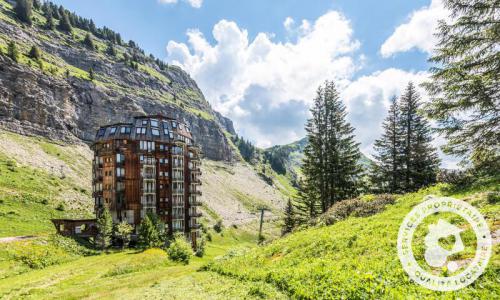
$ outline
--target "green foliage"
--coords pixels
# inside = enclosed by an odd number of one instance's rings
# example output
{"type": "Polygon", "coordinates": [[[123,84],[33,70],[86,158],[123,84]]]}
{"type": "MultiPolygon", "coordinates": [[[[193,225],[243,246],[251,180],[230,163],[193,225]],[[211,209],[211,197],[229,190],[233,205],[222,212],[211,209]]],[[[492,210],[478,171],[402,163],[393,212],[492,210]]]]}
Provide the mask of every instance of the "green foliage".
{"type": "Polygon", "coordinates": [[[249,141],[242,138],[237,136],[231,138],[234,144],[238,149],[241,155],[245,161],[250,162],[256,153],[256,149],[254,145],[249,141]]]}
{"type": "Polygon", "coordinates": [[[448,144],[442,149],[447,153],[458,155],[472,160],[474,168],[482,168],[494,165],[484,170],[490,174],[496,174],[500,166],[500,155],[498,151],[498,142],[500,138],[500,112],[499,108],[500,90],[500,72],[499,55],[500,31],[498,27],[500,16],[498,12],[498,0],[473,0],[469,1],[453,0],[446,0],[442,2],[454,17],[446,22],[442,21],[439,25],[437,34],[438,42],[430,61],[436,63],[430,70],[432,74],[430,80],[424,84],[431,97],[425,108],[428,115],[437,121],[439,130],[446,137],[448,144]]]}
{"type": "Polygon", "coordinates": [[[107,48],[106,51],[107,54],[113,57],[116,57],[117,53],[117,52],[113,44],[114,43],[108,42],[107,48]]]}
{"type": "Polygon", "coordinates": [[[88,49],[95,50],[96,46],[95,47],[94,41],[91,35],[92,34],[87,33],[85,36],[84,40],[82,41],[83,45],[87,47],[88,49]]]}
{"type": "Polygon", "coordinates": [[[96,238],[96,242],[97,246],[101,249],[105,249],[109,247],[111,242],[111,239],[113,231],[113,223],[111,215],[109,209],[105,206],[99,214],[97,220],[97,227],[98,233],[96,238]]]}
{"type": "Polygon", "coordinates": [[[40,49],[36,46],[32,46],[29,53],[29,57],[35,60],[40,60],[42,58],[40,49]]]}
{"type": "Polygon", "coordinates": [[[147,214],[142,220],[139,229],[138,243],[139,247],[145,249],[158,247],[162,247],[163,245],[160,234],[157,227],[153,222],[151,214],[147,214]]]}
{"type": "Polygon", "coordinates": [[[90,81],[94,81],[95,79],[94,71],[92,67],[90,69],[89,67],[88,76],[90,81]]]}
{"type": "Polygon", "coordinates": [[[201,237],[197,239],[197,246],[195,251],[195,255],[198,257],[203,257],[205,253],[206,243],[205,238],[203,237],[201,237]]]}
{"type": "Polygon", "coordinates": [[[32,15],[33,1],[31,0],[17,0],[16,2],[15,11],[16,15],[19,20],[28,24],[28,25],[32,25],[32,15]]]}
{"type": "Polygon", "coordinates": [[[333,82],[326,81],[324,85],[319,87],[311,110],[312,118],[307,121],[306,128],[308,143],[305,149],[302,171],[304,179],[300,196],[296,203],[297,212],[303,215],[302,219],[312,218],[320,212],[325,212],[333,204],[341,200],[356,196],[358,192],[361,168],[358,162],[361,156],[358,148],[359,144],[354,141],[354,129],[346,120],[347,113],[333,82]]]}
{"type": "Polygon", "coordinates": [[[7,53],[9,58],[10,58],[17,63],[18,62],[20,57],[19,51],[15,42],[14,41],[10,41],[8,45],[8,53],[7,53]]]}
{"type": "Polygon", "coordinates": [[[59,12],[60,16],[60,20],[58,28],[60,30],[67,33],[72,33],[73,29],[67,13],[64,10],[59,12]]]}
{"type": "Polygon", "coordinates": [[[294,212],[294,208],[292,202],[293,201],[289,198],[285,209],[285,213],[284,222],[282,230],[282,235],[292,232],[292,231],[295,226],[295,221],[296,223],[294,212]]]}
{"type": "Polygon", "coordinates": [[[184,264],[189,264],[189,261],[193,253],[191,246],[186,240],[185,236],[181,233],[176,233],[174,236],[174,240],[170,244],[167,250],[168,256],[169,254],[169,259],[176,262],[180,262],[184,264]]]}
{"type": "Polygon", "coordinates": [[[216,224],[214,224],[213,228],[215,232],[220,233],[222,232],[224,225],[223,227],[223,223],[221,219],[218,219],[216,222],[216,224]]]}
{"type": "Polygon", "coordinates": [[[132,226],[126,222],[121,222],[115,225],[114,236],[122,242],[122,248],[128,247],[130,241],[130,237],[133,230],[132,226]]]}
{"type": "Polygon", "coordinates": [[[65,209],[65,207],[64,203],[59,203],[56,208],[56,210],[60,211],[64,211],[65,209]]]}

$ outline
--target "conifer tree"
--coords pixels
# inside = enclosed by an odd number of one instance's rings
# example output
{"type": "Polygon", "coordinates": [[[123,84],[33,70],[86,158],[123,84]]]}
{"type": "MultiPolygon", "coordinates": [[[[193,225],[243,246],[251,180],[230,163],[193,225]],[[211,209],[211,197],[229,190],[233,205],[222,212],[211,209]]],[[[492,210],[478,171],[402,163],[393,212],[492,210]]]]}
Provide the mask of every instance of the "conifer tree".
{"type": "Polygon", "coordinates": [[[90,81],[93,81],[95,79],[94,75],[94,71],[92,67],[91,67],[88,72],[89,77],[90,81]]]}
{"type": "Polygon", "coordinates": [[[98,233],[96,238],[96,242],[98,246],[102,249],[109,247],[111,241],[111,237],[113,232],[113,224],[111,215],[108,208],[106,206],[101,212],[98,217],[97,222],[97,227],[98,233]]]}
{"type": "Polygon", "coordinates": [[[139,229],[139,238],[138,242],[141,248],[146,248],[160,247],[162,244],[158,230],[150,218],[148,213],[141,222],[139,229]]]}
{"type": "Polygon", "coordinates": [[[19,52],[17,46],[14,41],[11,41],[8,46],[8,57],[10,58],[17,63],[19,60],[19,52]]]}
{"type": "Polygon", "coordinates": [[[36,46],[32,46],[29,53],[29,57],[35,60],[40,60],[41,58],[41,53],[40,49],[36,46]]]}
{"type": "Polygon", "coordinates": [[[60,21],[59,26],[58,28],[62,31],[69,33],[73,32],[72,31],[72,27],[67,14],[63,9],[61,14],[61,9],[59,13],[60,15],[60,21]]]}
{"type": "Polygon", "coordinates": [[[375,141],[374,150],[378,153],[374,155],[376,162],[371,165],[371,182],[377,187],[376,192],[382,192],[397,193],[402,191],[403,184],[402,180],[403,156],[403,147],[404,143],[403,136],[403,128],[401,127],[399,106],[397,102],[397,98],[394,96],[387,116],[383,124],[383,128],[384,132],[381,138],[375,141]]]}
{"type": "Polygon", "coordinates": [[[46,18],[46,23],[45,25],[46,29],[53,30],[55,29],[55,25],[54,20],[52,16],[52,14],[49,14],[46,18]]]}
{"type": "Polygon", "coordinates": [[[107,48],[106,51],[107,54],[113,57],[116,57],[117,53],[115,48],[113,44],[114,43],[108,42],[107,48]]]}
{"type": "Polygon", "coordinates": [[[444,152],[471,159],[476,169],[481,169],[490,173],[498,172],[500,168],[500,153],[498,149],[500,138],[500,73],[499,54],[500,34],[499,26],[500,22],[499,5],[498,0],[443,0],[444,5],[451,13],[452,17],[449,22],[441,22],[438,28],[438,44],[430,61],[436,64],[431,70],[432,74],[431,80],[424,85],[429,93],[432,99],[425,108],[427,114],[438,122],[438,130],[448,139],[448,144],[443,148],[444,152]]]}
{"type": "Polygon", "coordinates": [[[292,232],[293,229],[295,225],[295,221],[294,210],[291,199],[289,198],[285,209],[285,213],[284,224],[282,230],[282,235],[292,232]]]}
{"type": "Polygon", "coordinates": [[[15,8],[16,15],[18,19],[30,25],[32,24],[32,15],[33,1],[31,0],[17,0],[15,8]]]}
{"type": "Polygon", "coordinates": [[[358,185],[361,173],[361,169],[358,163],[360,157],[359,144],[354,141],[353,128],[346,120],[346,111],[333,82],[326,81],[324,85],[319,87],[311,110],[312,118],[308,120],[306,127],[307,137],[309,142],[304,151],[303,173],[305,178],[303,194],[299,202],[308,203],[300,206],[311,208],[311,217],[316,213],[315,208],[319,206],[321,212],[325,212],[331,205],[344,199],[355,197],[358,193],[358,185]]]}
{"type": "Polygon", "coordinates": [[[128,247],[130,240],[130,236],[133,230],[132,226],[126,222],[120,222],[122,223],[118,223],[115,227],[115,236],[122,241],[122,248],[128,247]]]}
{"type": "Polygon", "coordinates": [[[36,10],[40,10],[42,6],[40,0],[33,0],[33,6],[36,10]]]}
{"type": "Polygon", "coordinates": [[[86,47],[90,49],[95,50],[95,45],[93,40],[90,34],[88,33],[87,33],[84,38],[83,43],[86,47]]]}
{"type": "Polygon", "coordinates": [[[401,95],[400,106],[401,115],[399,123],[404,137],[403,146],[403,166],[402,173],[404,180],[404,189],[407,191],[413,191],[430,184],[435,183],[439,164],[439,160],[435,149],[431,144],[432,139],[430,126],[426,120],[422,117],[419,111],[420,107],[420,97],[411,81],[407,86],[403,95],[401,95]]]}

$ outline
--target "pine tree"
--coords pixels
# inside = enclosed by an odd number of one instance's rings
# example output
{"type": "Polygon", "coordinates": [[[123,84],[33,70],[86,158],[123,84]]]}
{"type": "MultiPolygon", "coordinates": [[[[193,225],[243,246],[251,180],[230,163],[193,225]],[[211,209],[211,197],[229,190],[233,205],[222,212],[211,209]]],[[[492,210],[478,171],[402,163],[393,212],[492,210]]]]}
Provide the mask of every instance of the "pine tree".
{"type": "Polygon", "coordinates": [[[92,67],[91,67],[88,72],[90,82],[91,80],[92,82],[95,78],[94,75],[94,71],[92,67]]]}
{"type": "Polygon", "coordinates": [[[46,23],[45,25],[46,29],[53,30],[55,29],[55,25],[54,20],[52,16],[52,14],[49,14],[46,19],[46,23]]]}
{"type": "Polygon", "coordinates": [[[31,0],[17,0],[15,8],[16,15],[18,19],[30,25],[32,25],[32,15],[33,1],[31,0]]]}
{"type": "Polygon", "coordinates": [[[101,212],[98,217],[97,222],[97,227],[98,233],[96,238],[96,242],[98,246],[102,249],[109,247],[113,230],[113,224],[111,215],[108,208],[106,206],[101,212]]]}
{"type": "Polygon", "coordinates": [[[33,6],[36,10],[40,10],[42,8],[42,4],[41,4],[40,0],[33,0],[33,6]]]}
{"type": "Polygon", "coordinates": [[[91,35],[88,33],[87,33],[84,38],[83,43],[86,47],[90,49],[95,50],[95,45],[91,35]]]}
{"type": "Polygon", "coordinates": [[[285,213],[284,224],[282,230],[282,235],[292,232],[293,229],[295,225],[295,221],[294,210],[291,199],[289,198],[285,209],[285,213]]]}
{"type": "Polygon", "coordinates": [[[8,46],[8,57],[10,58],[17,63],[19,61],[19,57],[20,57],[18,49],[16,44],[14,43],[16,42],[11,41],[8,46]]]}
{"type": "Polygon", "coordinates": [[[40,60],[41,58],[41,53],[40,49],[36,46],[32,46],[29,53],[29,57],[35,60],[40,60]]]}
{"type": "Polygon", "coordinates": [[[400,125],[404,138],[403,145],[403,168],[402,172],[405,191],[413,191],[430,184],[435,183],[439,164],[439,160],[435,149],[431,144],[432,139],[430,125],[419,113],[420,105],[420,97],[413,84],[410,82],[400,99],[400,112],[401,110],[400,125]]]}
{"type": "Polygon", "coordinates": [[[161,247],[162,244],[158,230],[152,221],[148,213],[142,220],[139,229],[139,238],[138,243],[142,248],[146,248],[161,247]]]}
{"type": "Polygon", "coordinates": [[[431,70],[432,74],[431,80],[424,85],[431,96],[432,101],[426,105],[425,110],[430,117],[436,120],[439,126],[438,130],[447,138],[448,144],[442,149],[447,153],[470,158],[476,167],[495,174],[500,168],[500,153],[497,148],[500,138],[500,71],[499,56],[500,32],[499,28],[500,18],[498,0],[443,0],[445,7],[450,10],[453,17],[449,23],[441,22],[438,28],[438,44],[430,61],[436,64],[431,70]]]}
{"type": "Polygon", "coordinates": [[[107,48],[106,51],[107,54],[113,57],[116,57],[117,53],[115,48],[113,44],[114,43],[108,42],[107,48]]]}
{"type": "Polygon", "coordinates": [[[69,33],[73,32],[72,31],[72,26],[69,20],[67,13],[63,10],[59,12],[60,16],[60,20],[59,27],[58,25],[59,30],[69,33]]]}
{"type": "Polygon", "coordinates": [[[358,185],[361,173],[361,169],[358,163],[360,157],[359,144],[354,141],[353,128],[346,120],[346,111],[333,82],[327,82],[319,88],[311,110],[312,118],[308,120],[306,127],[307,137],[309,142],[304,151],[303,173],[305,178],[303,192],[300,202],[307,203],[299,206],[311,208],[311,217],[316,213],[315,209],[318,204],[322,212],[325,212],[331,205],[344,199],[355,197],[358,193],[358,185]]]}
{"type": "Polygon", "coordinates": [[[397,102],[397,98],[394,96],[387,116],[383,124],[384,133],[381,138],[375,141],[374,149],[377,153],[374,157],[376,161],[371,167],[371,182],[377,187],[376,192],[382,192],[397,193],[402,191],[402,187],[403,147],[404,143],[403,136],[403,128],[401,127],[399,106],[397,102]]]}

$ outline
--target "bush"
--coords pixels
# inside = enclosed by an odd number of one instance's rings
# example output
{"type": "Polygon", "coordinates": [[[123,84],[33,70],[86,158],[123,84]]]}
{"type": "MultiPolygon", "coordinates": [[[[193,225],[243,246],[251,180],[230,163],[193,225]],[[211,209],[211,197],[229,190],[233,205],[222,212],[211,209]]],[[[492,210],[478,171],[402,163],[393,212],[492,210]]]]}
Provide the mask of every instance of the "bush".
{"type": "Polygon", "coordinates": [[[498,204],[500,201],[500,192],[489,192],[487,195],[487,200],[489,204],[498,204]]]}
{"type": "Polygon", "coordinates": [[[170,245],[167,250],[170,260],[177,262],[182,262],[180,263],[188,264],[191,257],[193,253],[191,246],[186,240],[182,233],[177,233],[174,237],[174,241],[170,245]]]}
{"type": "Polygon", "coordinates": [[[138,243],[140,247],[145,249],[159,247],[163,246],[158,229],[155,225],[152,219],[153,216],[147,214],[141,222],[139,229],[139,234],[138,243]]]}
{"type": "Polygon", "coordinates": [[[222,232],[223,228],[223,225],[222,220],[219,219],[213,227],[214,230],[218,233],[222,232]]]}
{"type": "Polygon", "coordinates": [[[198,257],[203,257],[203,256],[205,252],[205,243],[206,243],[204,238],[200,238],[198,241],[197,250],[196,248],[195,255],[198,257]]]}
{"type": "Polygon", "coordinates": [[[48,199],[43,199],[41,202],[41,204],[46,205],[48,205],[49,202],[48,199]]]}
{"type": "Polygon", "coordinates": [[[386,194],[381,194],[367,200],[363,200],[358,198],[343,200],[334,204],[328,211],[317,219],[313,221],[313,225],[320,224],[331,225],[338,221],[344,220],[350,216],[361,217],[365,217],[373,215],[382,211],[386,205],[395,203],[394,196],[386,194]]]}
{"type": "Polygon", "coordinates": [[[470,186],[474,181],[474,179],[469,172],[460,170],[452,170],[442,169],[438,174],[437,178],[437,182],[450,184],[454,186],[470,186]]]}
{"type": "Polygon", "coordinates": [[[65,206],[64,203],[59,203],[57,207],[56,206],[56,210],[60,211],[64,211],[65,210],[65,206]]]}
{"type": "Polygon", "coordinates": [[[40,60],[41,58],[41,53],[40,49],[36,46],[33,46],[30,51],[29,53],[29,57],[35,60],[40,60]]]}

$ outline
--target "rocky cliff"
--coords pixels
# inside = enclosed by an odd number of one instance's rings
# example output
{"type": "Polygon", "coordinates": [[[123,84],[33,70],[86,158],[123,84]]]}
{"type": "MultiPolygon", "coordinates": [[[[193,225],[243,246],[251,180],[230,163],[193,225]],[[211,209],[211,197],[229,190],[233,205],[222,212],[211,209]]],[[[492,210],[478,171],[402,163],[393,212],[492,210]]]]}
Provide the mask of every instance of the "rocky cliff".
{"type": "Polygon", "coordinates": [[[128,121],[133,116],[148,114],[164,114],[184,120],[191,125],[195,140],[202,148],[206,158],[217,160],[231,160],[234,155],[224,132],[234,133],[232,122],[213,110],[194,81],[182,70],[175,66],[160,67],[138,49],[124,44],[115,45],[116,55],[107,55],[106,42],[93,36],[95,48],[89,49],[82,42],[87,32],[76,28],[69,34],[44,28],[45,17],[35,11],[33,26],[27,26],[17,21],[12,12],[12,5],[5,1],[0,1],[0,102],[0,127],[12,131],[28,135],[39,135],[55,140],[69,142],[79,141],[92,142],[96,130],[99,126],[111,123],[128,121]],[[11,41],[15,42],[21,54],[17,63],[7,56],[7,46],[11,41]],[[41,51],[42,59],[32,59],[27,56],[32,46],[37,46],[41,51]],[[134,68],[126,57],[137,57],[134,68]],[[93,81],[89,72],[92,68],[93,74],[93,81]]]}

